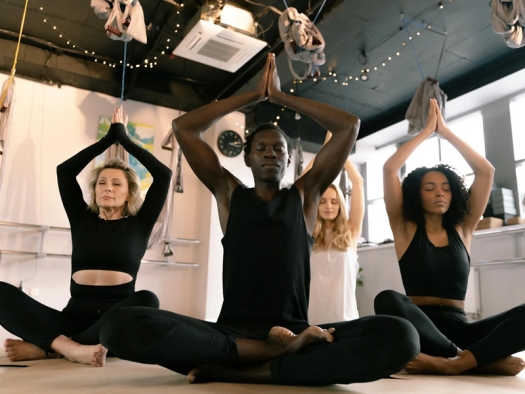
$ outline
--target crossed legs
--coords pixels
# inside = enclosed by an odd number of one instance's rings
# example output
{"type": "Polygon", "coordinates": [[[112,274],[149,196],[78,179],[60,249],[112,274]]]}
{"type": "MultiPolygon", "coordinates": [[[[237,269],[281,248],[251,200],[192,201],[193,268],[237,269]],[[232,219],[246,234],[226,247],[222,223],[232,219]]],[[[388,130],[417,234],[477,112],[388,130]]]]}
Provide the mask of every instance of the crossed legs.
{"type": "Polygon", "coordinates": [[[374,302],[376,315],[390,315],[402,317],[410,321],[418,331],[421,341],[421,353],[405,367],[409,373],[440,374],[457,374],[469,371],[480,373],[484,373],[508,375],[517,375],[525,366],[524,360],[513,356],[514,353],[525,350],[525,339],[522,334],[525,324],[525,305],[521,305],[503,313],[471,323],[467,321],[464,312],[453,308],[439,307],[417,307],[407,296],[390,290],[379,293],[374,302]]]}

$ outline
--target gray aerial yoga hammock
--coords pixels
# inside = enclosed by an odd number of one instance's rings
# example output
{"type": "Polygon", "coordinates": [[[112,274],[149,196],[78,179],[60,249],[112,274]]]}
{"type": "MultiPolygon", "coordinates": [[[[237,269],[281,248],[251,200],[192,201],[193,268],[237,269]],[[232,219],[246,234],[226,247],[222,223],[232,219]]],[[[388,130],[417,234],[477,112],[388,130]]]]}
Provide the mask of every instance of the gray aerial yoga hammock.
{"type": "MultiPolygon", "coordinates": [[[[433,30],[431,31],[444,37],[440,55],[434,78],[428,77],[425,79],[419,59],[415,50],[413,42],[409,39],[409,42],[416,60],[420,74],[422,80],[406,112],[405,117],[409,122],[408,134],[415,135],[422,131],[426,123],[430,106],[430,98],[436,99],[439,108],[443,117],[446,118],[445,113],[445,108],[448,96],[440,89],[438,80],[437,80],[440,64],[445,47],[447,34],[433,30]]],[[[422,27],[419,23],[403,18],[402,17],[403,29],[408,37],[409,35],[407,23],[422,27]]]]}
{"type": "Polygon", "coordinates": [[[313,22],[305,15],[299,12],[293,7],[289,7],[280,15],[278,24],[280,36],[287,54],[290,70],[294,77],[301,80],[319,74],[320,76],[319,66],[324,64],[326,60],[324,52],[325,42],[320,32],[313,22]],[[309,64],[303,75],[298,75],[295,71],[292,64],[292,60],[297,62],[297,60],[309,64]]]}
{"type": "Polygon", "coordinates": [[[491,0],[492,15],[491,16],[493,29],[495,33],[502,35],[507,45],[512,48],[519,48],[525,46],[525,39],[523,30],[525,27],[525,0],[509,0],[505,1],[501,0],[491,0]]]}

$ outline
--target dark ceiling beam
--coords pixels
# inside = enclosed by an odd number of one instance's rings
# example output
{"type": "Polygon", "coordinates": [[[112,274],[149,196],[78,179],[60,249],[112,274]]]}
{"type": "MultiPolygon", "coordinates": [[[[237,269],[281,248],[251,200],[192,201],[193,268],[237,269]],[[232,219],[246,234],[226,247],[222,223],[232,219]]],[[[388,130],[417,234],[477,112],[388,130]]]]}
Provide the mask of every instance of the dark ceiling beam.
{"type": "MultiPolygon", "coordinates": [[[[33,37],[25,36],[21,45],[15,75],[36,81],[58,86],[67,85],[119,97],[121,93],[121,67],[112,67],[102,64],[103,59],[110,63],[116,63],[115,59],[105,59],[97,56],[98,62],[94,61],[95,57],[86,55],[83,51],[77,51],[66,48],[61,48],[46,41],[33,37]]],[[[128,92],[125,98],[188,111],[201,106],[212,101],[219,88],[215,85],[174,76],[168,76],[153,69],[142,68],[133,75],[127,75],[126,81],[132,80],[133,84],[138,87],[138,91],[128,92]]],[[[7,53],[0,54],[0,71],[10,73],[14,60],[14,53],[7,53]]],[[[0,35],[0,47],[11,47],[13,39],[12,33],[1,30],[0,35]]]]}
{"type": "MultiPolygon", "coordinates": [[[[525,47],[511,51],[508,55],[500,57],[482,66],[477,67],[476,71],[469,72],[461,75],[445,83],[441,84],[441,88],[447,95],[449,101],[500,79],[525,68],[525,47]]],[[[412,99],[390,108],[384,110],[382,115],[369,119],[363,119],[362,121],[358,139],[363,138],[394,124],[404,120],[406,111],[412,99]]]]}

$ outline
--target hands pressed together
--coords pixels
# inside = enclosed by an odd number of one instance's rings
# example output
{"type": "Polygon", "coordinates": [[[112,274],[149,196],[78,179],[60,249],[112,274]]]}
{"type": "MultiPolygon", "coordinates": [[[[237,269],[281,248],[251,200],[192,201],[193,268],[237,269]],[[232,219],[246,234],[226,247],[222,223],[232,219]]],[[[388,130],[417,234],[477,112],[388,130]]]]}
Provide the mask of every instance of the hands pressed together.
{"type": "Polygon", "coordinates": [[[122,105],[119,105],[114,111],[112,118],[112,123],[124,123],[124,116],[123,109],[122,105]]]}
{"type": "Polygon", "coordinates": [[[438,134],[445,138],[451,131],[447,126],[444,120],[438,105],[437,100],[432,98],[430,101],[429,113],[425,127],[425,129],[438,134]]]}
{"type": "Polygon", "coordinates": [[[262,75],[256,88],[261,101],[268,99],[273,102],[276,100],[277,96],[281,91],[280,81],[275,62],[275,54],[269,53],[267,59],[262,75]]]}

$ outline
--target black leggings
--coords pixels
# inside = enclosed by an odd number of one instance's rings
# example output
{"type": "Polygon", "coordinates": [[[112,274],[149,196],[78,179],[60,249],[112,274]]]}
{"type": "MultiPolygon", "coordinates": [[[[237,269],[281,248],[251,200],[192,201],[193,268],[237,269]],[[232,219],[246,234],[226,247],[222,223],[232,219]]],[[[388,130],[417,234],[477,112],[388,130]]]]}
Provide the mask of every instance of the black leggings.
{"type": "MultiPolygon", "coordinates": [[[[154,293],[144,290],[132,293],[128,296],[119,300],[112,298],[93,298],[73,296],[62,311],[55,310],[40,303],[27,295],[15,286],[4,282],[0,282],[0,325],[14,335],[29,343],[34,344],[49,354],[51,344],[58,336],[63,335],[83,345],[94,345],[100,343],[99,337],[100,329],[100,318],[108,311],[115,308],[134,306],[149,306],[153,308],[158,308],[159,304],[158,298],[154,293]]],[[[85,288],[91,288],[93,294],[100,293],[104,294],[121,293],[120,289],[127,288],[126,284],[118,286],[81,286],[85,288]]]]}
{"type": "MultiPolygon", "coordinates": [[[[419,353],[419,338],[413,326],[404,319],[384,316],[370,316],[348,322],[320,325],[324,328],[335,327],[335,341],[331,343],[321,342],[313,343],[294,355],[279,357],[271,360],[271,375],[273,383],[282,384],[309,385],[344,384],[377,380],[398,371],[419,353]]],[[[207,364],[239,365],[236,338],[267,339],[268,330],[254,330],[238,327],[231,328],[224,325],[204,321],[166,311],[142,307],[113,309],[102,318],[101,343],[120,358],[147,364],[156,364],[185,375],[194,368],[207,364]]]]}
{"type": "Polygon", "coordinates": [[[453,357],[457,355],[458,348],[468,350],[473,354],[479,367],[518,352],[525,350],[525,303],[500,314],[471,323],[468,322],[464,311],[456,308],[440,306],[423,306],[419,307],[413,304],[409,297],[391,290],[387,290],[378,294],[374,300],[375,314],[380,315],[387,315],[403,317],[411,322],[417,330],[420,337],[421,352],[432,356],[453,357]]]}

